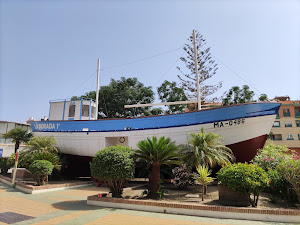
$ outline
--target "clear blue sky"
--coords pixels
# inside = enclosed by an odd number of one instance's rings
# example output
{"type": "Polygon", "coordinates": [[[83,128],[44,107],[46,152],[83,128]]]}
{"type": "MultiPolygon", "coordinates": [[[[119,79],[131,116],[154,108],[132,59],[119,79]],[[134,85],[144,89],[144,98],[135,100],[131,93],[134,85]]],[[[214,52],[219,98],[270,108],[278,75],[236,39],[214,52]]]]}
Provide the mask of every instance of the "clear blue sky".
{"type": "Polygon", "coordinates": [[[80,95],[96,88],[96,75],[91,76],[97,69],[97,58],[101,58],[101,85],[107,85],[111,78],[136,77],[147,86],[153,86],[155,90],[165,79],[178,82],[176,66],[184,67],[178,58],[184,53],[181,49],[146,60],[124,66],[108,69],[113,66],[128,63],[182,47],[193,29],[197,29],[205,37],[213,55],[223,62],[226,66],[220,63],[218,72],[208,83],[223,81],[223,87],[214,96],[219,97],[232,86],[247,84],[243,79],[253,86],[250,88],[258,94],[265,93],[271,98],[282,95],[289,95],[293,100],[300,99],[300,2],[295,0],[272,0],[268,1],[260,0],[219,1],[215,0],[205,1],[195,0],[169,1],[165,0],[153,1],[98,1],[84,0],[80,1],[54,0],[43,1],[13,0],[0,0],[0,120],[24,122],[31,116],[38,120],[49,113],[49,100],[63,99],[76,95],[80,95]],[[235,71],[239,76],[231,71],[235,71]]]}

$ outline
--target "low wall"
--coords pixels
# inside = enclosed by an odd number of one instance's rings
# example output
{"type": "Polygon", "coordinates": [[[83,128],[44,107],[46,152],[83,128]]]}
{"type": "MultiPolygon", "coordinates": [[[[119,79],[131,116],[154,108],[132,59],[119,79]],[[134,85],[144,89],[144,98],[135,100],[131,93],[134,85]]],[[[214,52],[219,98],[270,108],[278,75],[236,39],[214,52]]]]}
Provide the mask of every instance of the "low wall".
{"type": "Polygon", "coordinates": [[[150,200],[123,199],[115,198],[103,198],[96,196],[89,196],[87,199],[87,204],[92,205],[104,207],[117,208],[156,212],[163,213],[178,214],[195,216],[212,217],[217,218],[232,219],[251,220],[264,221],[277,222],[281,222],[300,223],[300,210],[295,210],[261,209],[255,208],[218,206],[206,205],[167,202],[150,200]]]}

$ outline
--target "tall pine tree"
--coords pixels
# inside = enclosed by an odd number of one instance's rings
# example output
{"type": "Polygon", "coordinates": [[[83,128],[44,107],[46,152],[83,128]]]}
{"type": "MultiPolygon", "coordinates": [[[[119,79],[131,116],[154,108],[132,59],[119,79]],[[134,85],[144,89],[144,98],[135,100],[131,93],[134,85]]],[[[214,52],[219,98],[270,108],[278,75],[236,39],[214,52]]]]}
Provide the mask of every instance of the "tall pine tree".
{"type": "MultiPolygon", "coordinates": [[[[216,62],[212,58],[209,47],[207,48],[205,47],[206,41],[202,35],[197,31],[195,31],[196,35],[196,42],[198,65],[199,80],[201,101],[209,101],[208,96],[211,95],[222,87],[222,81],[215,85],[205,85],[204,82],[205,81],[213,76],[216,72],[218,68],[216,62]]],[[[182,83],[182,86],[186,92],[187,95],[190,100],[197,98],[197,91],[196,78],[194,58],[194,52],[193,33],[188,39],[188,43],[184,45],[183,49],[186,53],[186,57],[181,57],[181,61],[187,66],[188,72],[186,73],[179,67],[176,68],[182,73],[178,77],[182,83]]]]}

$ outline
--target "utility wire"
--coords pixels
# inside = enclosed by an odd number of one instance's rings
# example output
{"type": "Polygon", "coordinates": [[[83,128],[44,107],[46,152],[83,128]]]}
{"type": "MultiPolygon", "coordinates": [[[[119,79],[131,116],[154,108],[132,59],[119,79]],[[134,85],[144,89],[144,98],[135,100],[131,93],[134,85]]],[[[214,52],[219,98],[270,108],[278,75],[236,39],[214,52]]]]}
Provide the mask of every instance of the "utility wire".
{"type": "Polygon", "coordinates": [[[88,77],[81,85],[72,92],[71,96],[81,87],[94,75],[97,71],[96,71],[88,77]]]}
{"type": "Polygon", "coordinates": [[[232,72],[244,81],[257,91],[259,94],[262,94],[259,90],[252,85],[246,80],[241,76],[229,67],[215,56],[212,54],[211,54],[213,57],[223,65],[232,72]]]}
{"type": "MultiPolygon", "coordinates": [[[[126,63],[113,66],[104,68],[103,69],[99,69],[103,71],[104,70],[115,68],[123,66],[132,64],[143,61],[156,57],[172,52],[173,52],[182,48],[183,47],[181,47],[171,50],[161,53],[148,57],[137,60],[130,62],[126,63]]],[[[94,72],[94,73],[90,75],[91,76],[87,78],[87,80],[86,80],[77,88],[73,91],[71,95],[72,95],[82,86],[90,79],[90,77],[94,75],[97,71],[94,72]]]]}
{"type": "Polygon", "coordinates": [[[181,57],[178,58],[175,62],[176,63],[173,63],[171,67],[168,68],[168,69],[161,77],[153,86],[153,87],[157,87],[156,86],[163,78],[176,64],[181,58],[184,54],[184,52],[181,56],[181,57]]]}
{"type": "MultiPolygon", "coordinates": [[[[180,49],[182,49],[182,47],[181,47],[171,50],[158,54],[148,57],[133,61],[126,63],[100,69],[101,70],[105,70],[120,67],[136,63],[143,61],[160,56],[168,53],[176,51],[180,49]]],[[[216,55],[211,54],[215,59],[228,69],[237,76],[248,84],[253,88],[259,93],[261,94],[261,92],[256,88],[252,85],[240,75],[228,66],[215,56],[216,55]]],[[[184,53],[175,61],[161,77],[153,86],[154,88],[163,78],[176,64],[184,54],[184,53]]],[[[88,77],[80,86],[73,91],[72,95],[82,86],[98,71],[96,71],[88,77]]],[[[204,49],[202,46],[200,48],[204,49]]]]}
{"type": "MultiPolygon", "coordinates": [[[[259,90],[252,85],[240,75],[224,63],[214,55],[211,53],[210,53],[215,59],[228,69],[237,76],[248,84],[260,94],[262,94],[259,90]]],[[[201,49],[206,50],[202,47],[204,46],[200,46],[200,48],[203,48],[201,49]]],[[[259,97],[257,94],[256,95],[259,97]]]]}
{"type": "Polygon", "coordinates": [[[139,62],[147,60],[153,58],[169,53],[180,49],[183,47],[180,47],[172,50],[171,50],[158,54],[148,57],[137,60],[130,62],[126,63],[113,66],[109,67],[107,67],[99,70],[105,70],[114,68],[128,65],[139,62]]]}

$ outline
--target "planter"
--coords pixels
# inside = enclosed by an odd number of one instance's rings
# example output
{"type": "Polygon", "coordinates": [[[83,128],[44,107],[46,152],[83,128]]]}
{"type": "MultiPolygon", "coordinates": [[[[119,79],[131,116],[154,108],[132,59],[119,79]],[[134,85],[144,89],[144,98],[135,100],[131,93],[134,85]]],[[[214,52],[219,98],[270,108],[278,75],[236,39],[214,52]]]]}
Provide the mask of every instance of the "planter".
{"type": "Polygon", "coordinates": [[[218,184],[219,199],[222,203],[222,204],[230,206],[238,206],[245,207],[251,205],[251,204],[247,195],[240,192],[235,191],[222,184],[218,184]]]}

